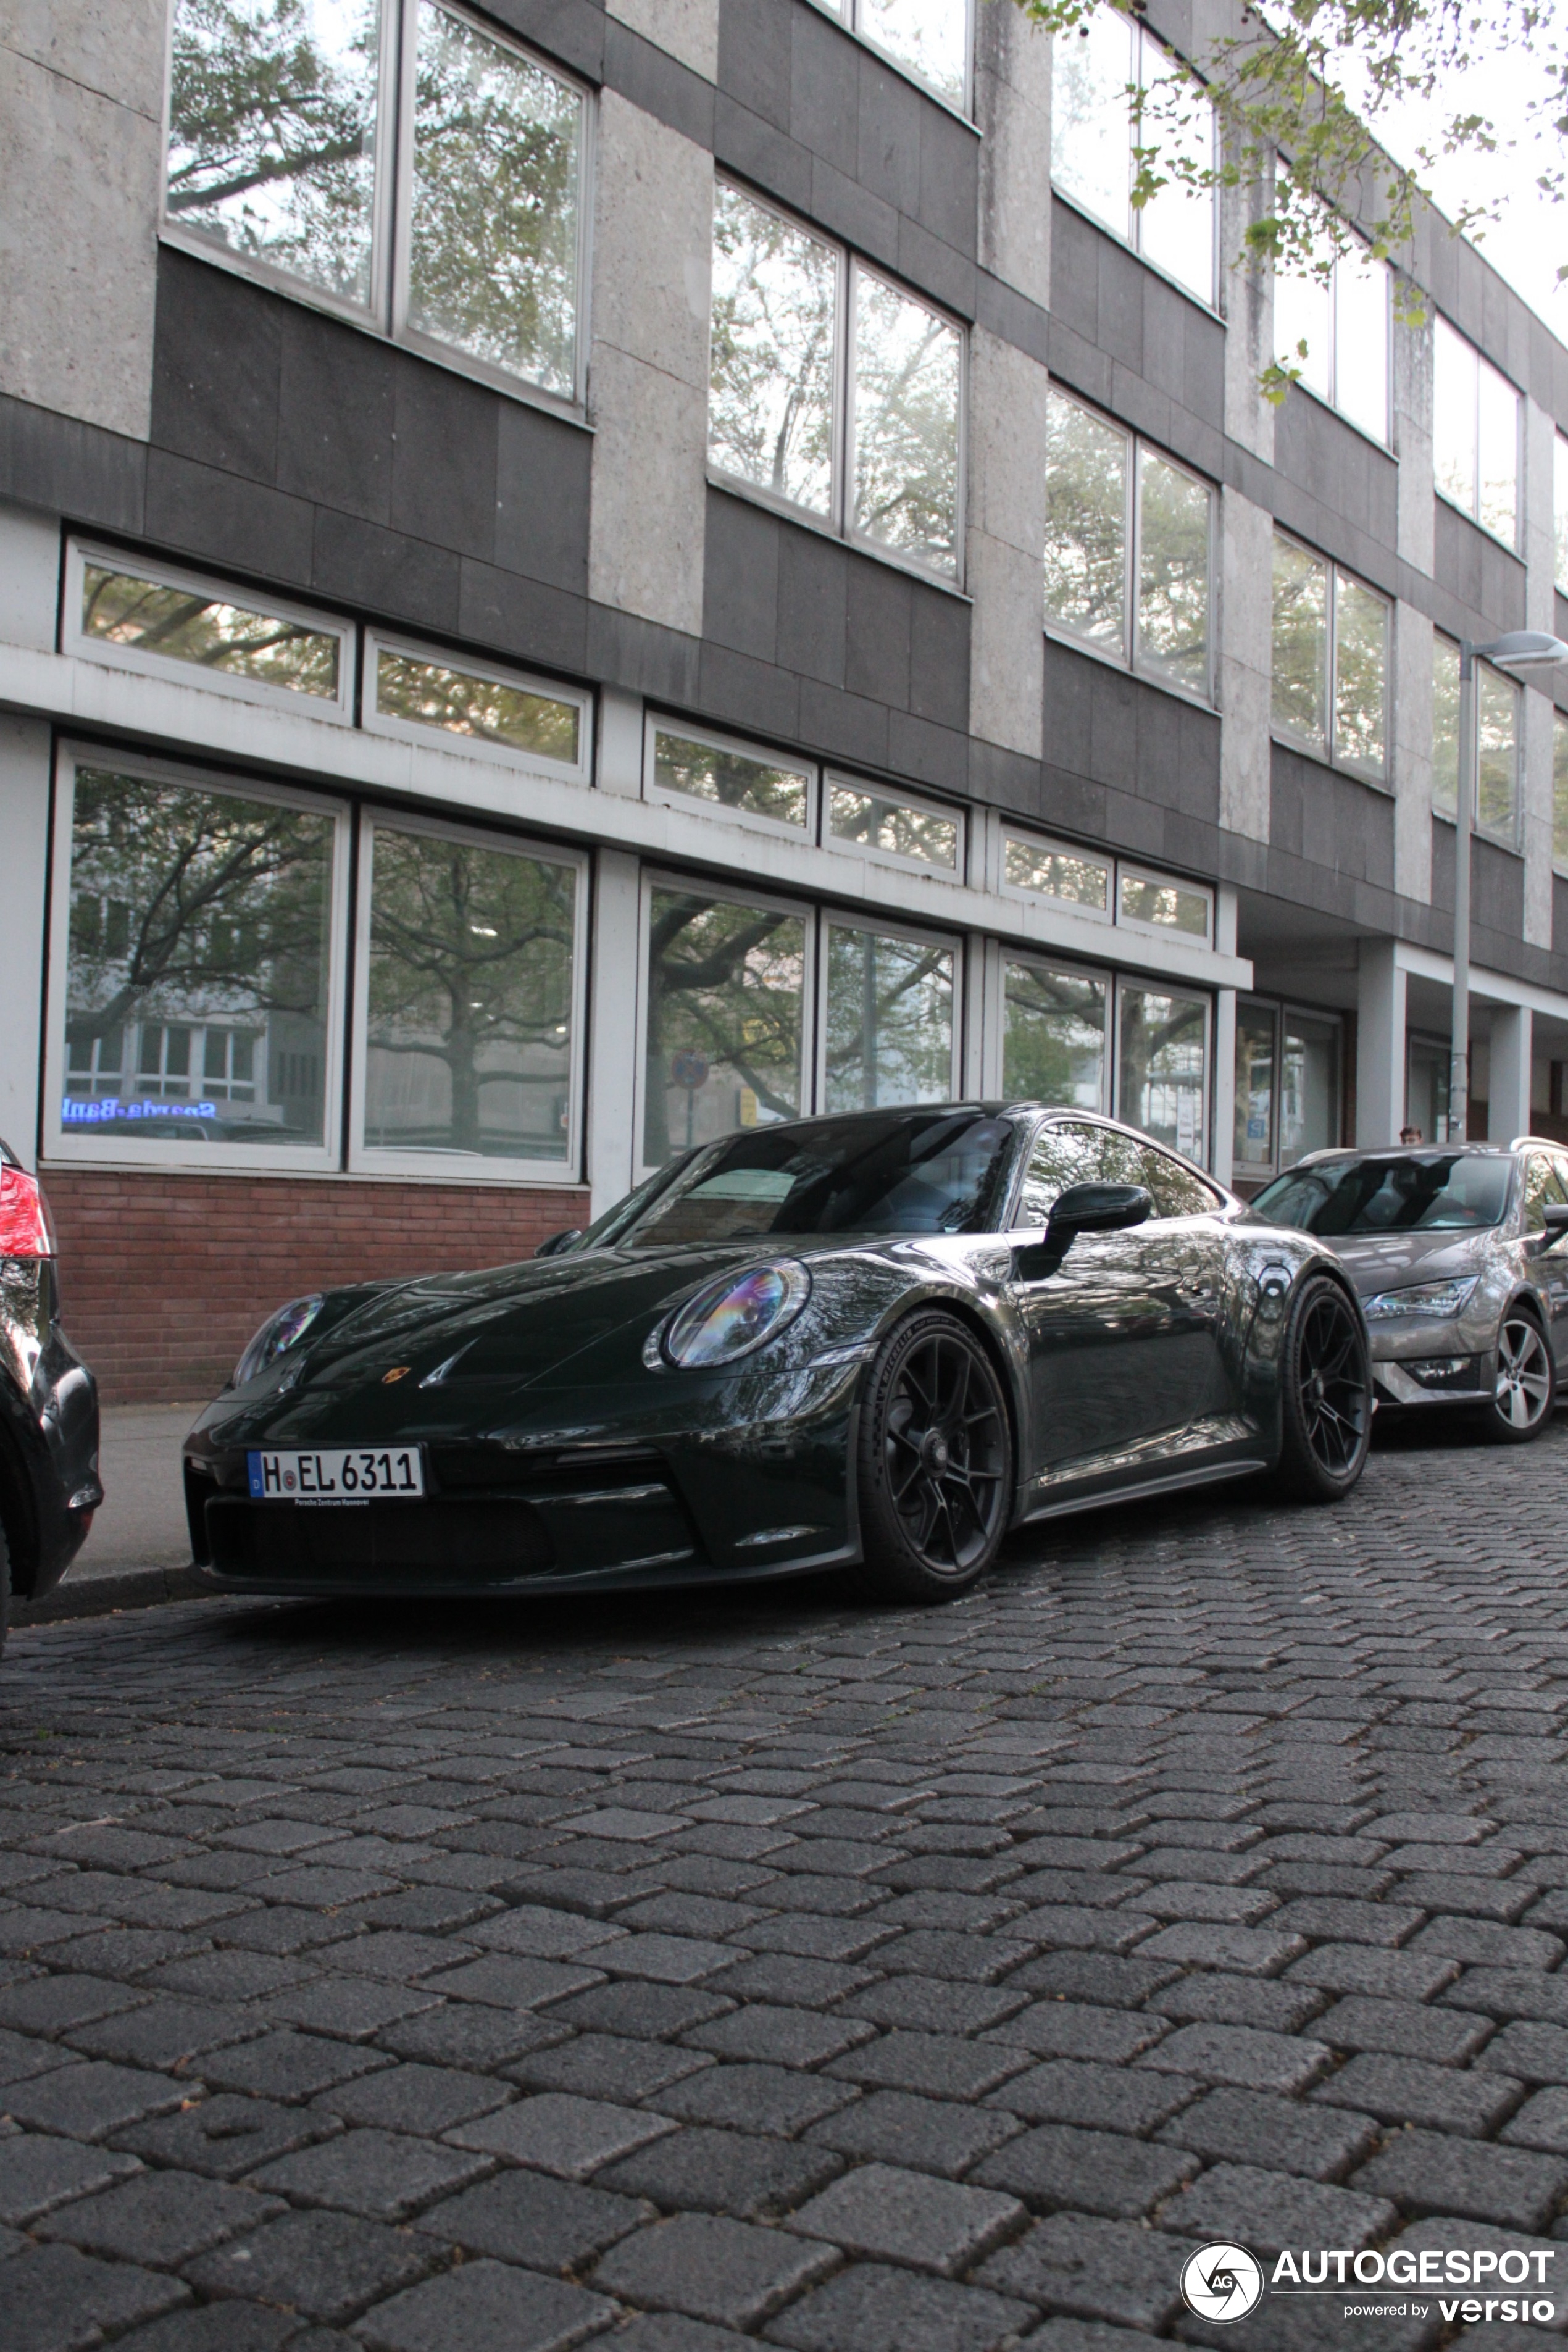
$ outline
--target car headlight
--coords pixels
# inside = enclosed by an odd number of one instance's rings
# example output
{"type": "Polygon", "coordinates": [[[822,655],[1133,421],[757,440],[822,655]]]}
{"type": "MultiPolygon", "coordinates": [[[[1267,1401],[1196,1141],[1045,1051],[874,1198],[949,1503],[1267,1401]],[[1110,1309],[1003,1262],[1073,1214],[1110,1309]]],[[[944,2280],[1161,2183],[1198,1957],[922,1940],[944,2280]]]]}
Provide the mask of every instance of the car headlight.
{"type": "Polygon", "coordinates": [[[1479,1276],[1467,1278],[1451,1278],[1384,1292],[1365,1301],[1363,1311],[1369,1320],[1417,1316],[1442,1318],[1457,1316],[1471,1297],[1479,1279],[1479,1276]]]}
{"type": "Polygon", "coordinates": [[[241,1388],[297,1345],[314,1322],[324,1302],[322,1294],[313,1294],[289,1301],[266,1320],[250,1340],[237,1361],[230,1385],[241,1388]]]}
{"type": "Polygon", "coordinates": [[[776,1336],[796,1318],[810,1295],[810,1277],[805,1266],[790,1259],[752,1267],[739,1276],[725,1276],[701,1289],[679,1310],[663,1333],[662,1349],[668,1362],[680,1369],[709,1369],[737,1361],[776,1336]]]}

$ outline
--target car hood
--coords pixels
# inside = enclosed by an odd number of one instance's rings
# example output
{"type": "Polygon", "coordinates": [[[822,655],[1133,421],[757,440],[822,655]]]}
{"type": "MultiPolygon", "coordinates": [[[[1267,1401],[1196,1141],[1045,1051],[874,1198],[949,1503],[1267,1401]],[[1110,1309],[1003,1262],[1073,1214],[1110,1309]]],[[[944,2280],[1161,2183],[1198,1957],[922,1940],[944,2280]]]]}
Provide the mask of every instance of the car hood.
{"type": "Polygon", "coordinates": [[[1486,1265],[1500,1240],[1500,1228],[1478,1231],[1410,1232],[1315,1238],[1344,1265],[1363,1299],[1386,1290],[1477,1273],[1486,1265]]]}

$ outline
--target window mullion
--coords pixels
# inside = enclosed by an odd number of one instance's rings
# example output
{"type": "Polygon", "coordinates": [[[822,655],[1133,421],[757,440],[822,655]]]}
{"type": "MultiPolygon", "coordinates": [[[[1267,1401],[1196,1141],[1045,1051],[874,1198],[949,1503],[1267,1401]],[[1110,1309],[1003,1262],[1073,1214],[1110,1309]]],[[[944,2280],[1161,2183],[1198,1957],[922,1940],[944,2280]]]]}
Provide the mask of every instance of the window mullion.
{"type": "Polygon", "coordinates": [[[1142,443],[1134,436],[1127,440],[1127,493],[1124,506],[1126,655],[1130,668],[1136,666],[1140,641],[1139,584],[1140,581],[1142,504],[1142,443]]]}
{"type": "Polygon", "coordinates": [[[408,257],[413,187],[418,0],[384,0],[384,39],[393,58],[382,79],[394,101],[387,106],[384,177],[388,193],[382,206],[383,269],[379,298],[382,316],[392,334],[402,335],[406,323],[408,294],[408,257]]]}
{"type": "Polygon", "coordinates": [[[1337,564],[1327,565],[1327,619],[1325,654],[1325,685],[1324,742],[1329,761],[1332,765],[1337,757],[1337,669],[1338,664],[1339,576],[1337,564]]]}
{"type": "Polygon", "coordinates": [[[858,265],[848,253],[838,251],[836,331],[839,346],[833,371],[837,411],[833,436],[835,479],[831,505],[833,526],[847,538],[849,530],[850,510],[849,479],[854,461],[855,407],[855,317],[858,289],[858,265]]]}

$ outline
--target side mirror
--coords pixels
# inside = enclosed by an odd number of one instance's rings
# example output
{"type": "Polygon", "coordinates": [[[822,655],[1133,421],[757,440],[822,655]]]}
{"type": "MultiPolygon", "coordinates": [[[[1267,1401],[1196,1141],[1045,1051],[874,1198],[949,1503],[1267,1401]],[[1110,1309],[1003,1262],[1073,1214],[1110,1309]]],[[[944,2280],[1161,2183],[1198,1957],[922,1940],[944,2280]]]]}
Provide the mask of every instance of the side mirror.
{"type": "Polygon", "coordinates": [[[536,1258],[547,1258],[563,1253],[574,1244],[582,1238],[584,1229],[574,1228],[560,1231],[549,1236],[537,1246],[534,1254],[536,1258]]]}
{"type": "Polygon", "coordinates": [[[1084,1181],[1067,1188],[1056,1200],[1046,1228],[1046,1240],[1066,1245],[1077,1234],[1107,1232],[1134,1227],[1145,1222],[1153,1213],[1153,1200],[1148,1189],[1138,1185],[1084,1181]]]}
{"type": "Polygon", "coordinates": [[[1552,1247],[1568,1234],[1568,1202],[1547,1202],[1542,1205],[1545,1247],[1552,1247]]]}

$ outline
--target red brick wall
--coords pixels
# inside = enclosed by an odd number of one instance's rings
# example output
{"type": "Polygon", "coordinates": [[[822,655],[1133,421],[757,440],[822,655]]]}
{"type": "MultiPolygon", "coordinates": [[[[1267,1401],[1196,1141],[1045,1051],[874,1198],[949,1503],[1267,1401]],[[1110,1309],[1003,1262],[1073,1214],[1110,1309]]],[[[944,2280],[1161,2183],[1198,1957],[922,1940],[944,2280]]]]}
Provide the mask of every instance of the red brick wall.
{"type": "Polygon", "coordinates": [[[345,1282],[480,1266],[526,1258],[549,1233],[589,1221],[585,1189],[538,1190],[177,1173],[116,1172],[57,1167],[42,1171],[44,1188],[58,1236],[64,1326],[110,1402],[202,1401],[222,1386],[247,1338],[268,1312],[293,1296],[345,1282]]]}

